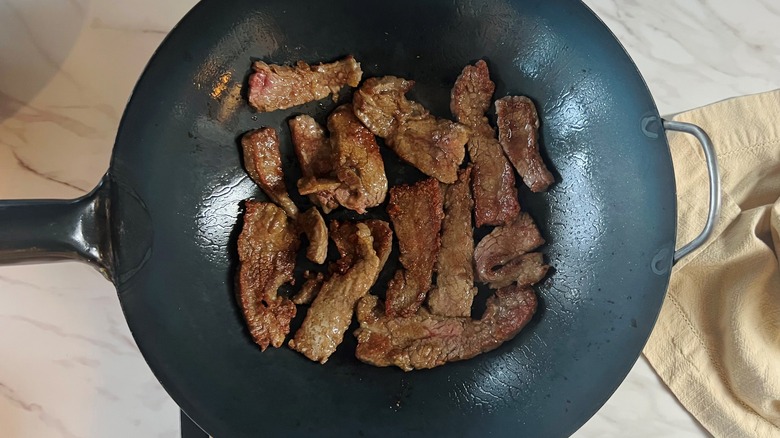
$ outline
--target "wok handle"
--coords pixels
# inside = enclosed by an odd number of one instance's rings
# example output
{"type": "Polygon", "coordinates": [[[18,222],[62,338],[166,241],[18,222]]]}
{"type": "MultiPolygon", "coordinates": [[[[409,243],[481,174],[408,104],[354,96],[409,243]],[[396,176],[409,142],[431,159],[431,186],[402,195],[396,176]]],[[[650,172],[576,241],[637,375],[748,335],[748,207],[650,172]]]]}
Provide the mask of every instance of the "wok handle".
{"type": "Polygon", "coordinates": [[[99,268],[107,277],[111,278],[111,253],[108,220],[108,178],[104,178],[92,192],[80,198],[69,200],[10,200],[0,201],[0,264],[58,259],[76,259],[88,261],[99,268]]]}
{"type": "Polygon", "coordinates": [[[704,152],[705,156],[709,179],[709,210],[706,224],[700,234],[690,242],[674,252],[673,262],[676,263],[683,258],[704,244],[711,235],[718,218],[721,204],[721,185],[717,159],[713,144],[710,138],[704,130],[696,125],[689,123],[674,121],[663,120],[663,125],[666,130],[686,133],[694,136],[699,142],[704,152]]]}

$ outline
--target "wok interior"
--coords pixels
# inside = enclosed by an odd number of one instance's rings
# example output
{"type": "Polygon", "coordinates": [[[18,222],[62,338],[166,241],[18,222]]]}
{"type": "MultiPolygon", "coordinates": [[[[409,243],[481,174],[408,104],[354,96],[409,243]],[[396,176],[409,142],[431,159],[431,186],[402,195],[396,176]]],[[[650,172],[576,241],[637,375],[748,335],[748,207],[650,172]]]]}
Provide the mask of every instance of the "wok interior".
{"type": "MultiPolygon", "coordinates": [[[[674,182],[667,144],[656,122],[658,114],[640,75],[609,32],[581,3],[566,1],[520,1],[390,2],[371,4],[356,2],[209,0],[198,5],[166,40],[139,83],[122,122],[111,167],[113,230],[119,295],[133,334],[155,373],[182,408],[207,431],[218,436],[253,436],[259,433],[303,433],[327,430],[374,435],[386,430],[412,434],[522,431],[530,435],[549,436],[571,433],[601,406],[635,362],[655,319],[668,281],[669,255],[652,271],[653,258],[673,250],[675,219],[674,182]],[[553,271],[537,289],[541,306],[529,326],[499,350],[432,370],[408,373],[361,364],[354,357],[354,338],[350,335],[324,367],[285,347],[261,353],[247,333],[234,298],[235,247],[242,199],[264,197],[243,171],[237,137],[249,129],[270,125],[278,130],[289,191],[300,208],[311,204],[294,189],[299,175],[286,120],[304,112],[323,122],[336,103],[327,100],[273,113],[255,114],[245,102],[245,81],[253,58],[278,63],[330,61],[352,53],[361,63],[365,77],[393,74],[418,81],[410,96],[439,116],[449,117],[449,90],[462,67],[485,58],[497,87],[495,97],[522,93],[532,98],[539,109],[544,154],[558,181],[546,194],[534,194],[520,187],[521,207],[535,218],[547,242],[544,251],[553,271]],[[150,236],[149,252],[137,250],[144,236],[150,236]]],[[[390,185],[418,180],[422,175],[382,148],[390,185]]],[[[382,287],[395,268],[387,266],[379,282],[382,287]]],[[[341,209],[328,217],[357,218],[341,209]]],[[[384,218],[383,205],[369,215],[384,218]]]]}

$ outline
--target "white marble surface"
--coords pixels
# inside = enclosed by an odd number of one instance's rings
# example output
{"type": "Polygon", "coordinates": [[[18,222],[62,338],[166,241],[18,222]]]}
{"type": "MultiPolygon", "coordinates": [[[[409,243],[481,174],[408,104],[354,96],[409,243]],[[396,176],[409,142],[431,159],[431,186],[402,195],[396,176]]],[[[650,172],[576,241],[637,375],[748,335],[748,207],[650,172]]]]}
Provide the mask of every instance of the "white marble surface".
{"type": "MultiPolygon", "coordinates": [[[[192,5],[194,0],[120,2],[111,0],[0,0],[0,198],[75,197],[88,191],[106,170],[120,114],[140,71],[165,34],[192,5]]],[[[2,436],[31,438],[174,437],[178,436],[178,410],[147,369],[125,325],[113,287],[91,268],[78,262],[0,267],[0,429],[2,436]]],[[[729,97],[777,88],[780,84],[780,4],[773,0],[660,0],[652,2],[636,0],[586,0],[624,43],[643,73],[662,113],[673,113],[729,97]]],[[[642,358],[610,401],[574,436],[583,437],[699,437],[707,435],[676,401],[642,358]]]]}

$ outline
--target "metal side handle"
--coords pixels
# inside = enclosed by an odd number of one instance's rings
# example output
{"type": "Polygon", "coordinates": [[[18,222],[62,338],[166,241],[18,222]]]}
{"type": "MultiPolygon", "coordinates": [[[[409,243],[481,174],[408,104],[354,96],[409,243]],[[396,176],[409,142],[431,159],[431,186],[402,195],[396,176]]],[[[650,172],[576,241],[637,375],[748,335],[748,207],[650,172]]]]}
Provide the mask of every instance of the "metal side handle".
{"type": "Polygon", "coordinates": [[[706,223],[700,234],[690,242],[674,252],[673,262],[676,263],[683,258],[704,244],[712,234],[719,215],[721,203],[721,186],[720,177],[715,150],[712,141],[704,130],[698,126],[690,123],[663,120],[663,125],[666,130],[686,133],[694,136],[699,142],[704,152],[707,166],[709,181],[709,209],[706,223]]]}

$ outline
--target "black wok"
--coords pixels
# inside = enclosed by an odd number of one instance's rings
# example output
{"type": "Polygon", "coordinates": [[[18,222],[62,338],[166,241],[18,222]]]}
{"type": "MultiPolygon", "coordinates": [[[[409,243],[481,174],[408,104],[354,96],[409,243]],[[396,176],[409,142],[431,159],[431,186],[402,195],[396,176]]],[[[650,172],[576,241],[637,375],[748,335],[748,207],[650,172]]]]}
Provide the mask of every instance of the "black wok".
{"type": "MultiPolygon", "coordinates": [[[[184,412],[208,432],[216,437],[333,435],[348,436],[561,436],[574,432],[607,400],[636,360],[652,328],[663,299],[674,259],[676,215],[675,184],[666,131],[674,127],[707,137],[694,127],[663,123],[638,70],[610,32],[581,2],[569,0],[414,1],[404,0],[376,3],[351,1],[205,0],[195,7],[166,38],[139,81],[122,119],[109,171],[93,193],[74,201],[18,201],[0,203],[0,262],[45,258],[81,258],[98,266],[115,285],[130,328],[152,370],[184,412]],[[414,79],[419,83],[410,95],[441,116],[448,116],[449,89],[464,64],[487,59],[500,96],[518,92],[530,96],[539,107],[545,156],[559,181],[545,195],[520,190],[521,205],[540,223],[553,273],[537,288],[541,302],[537,316],[518,337],[497,350],[467,361],[415,373],[364,365],[355,359],[351,336],[326,365],[314,364],[286,347],[261,353],[248,335],[234,299],[235,241],[243,198],[265,198],[243,171],[236,136],[260,125],[276,127],[280,131],[289,188],[299,176],[285,123],[292,114],[311,113],[321,120],[336,104],[323,101],[285,111],[255,115],[245,103],[243,93],[252,58],[279,63],[330,60],[354,53],[368,76],[391,74],[414,79]]],[[[391,185],[420,176],[385,150],[386,164],[391,185]]],[[[704,233],[686,252],[705,239],[717,212],[719,187],[713,179],[710,218],[704,233]]]]}

